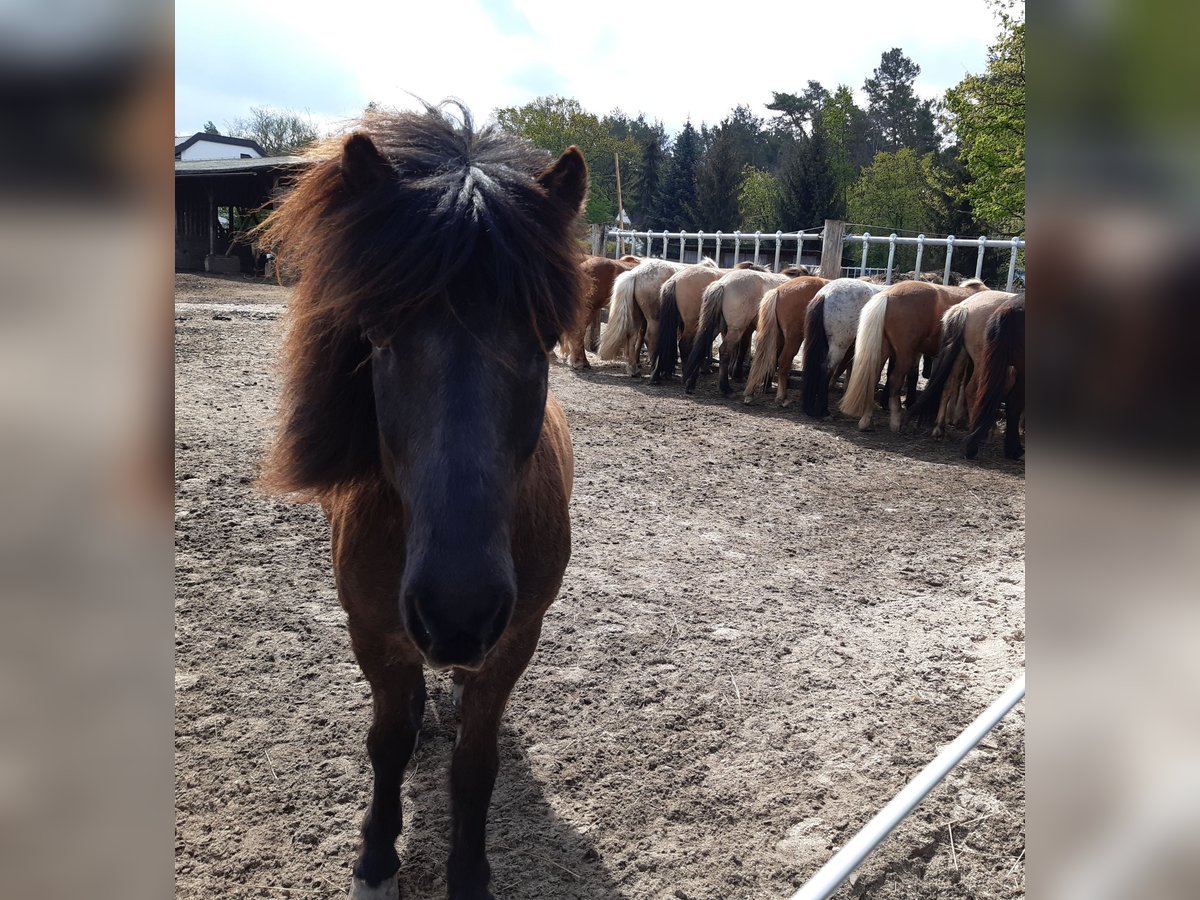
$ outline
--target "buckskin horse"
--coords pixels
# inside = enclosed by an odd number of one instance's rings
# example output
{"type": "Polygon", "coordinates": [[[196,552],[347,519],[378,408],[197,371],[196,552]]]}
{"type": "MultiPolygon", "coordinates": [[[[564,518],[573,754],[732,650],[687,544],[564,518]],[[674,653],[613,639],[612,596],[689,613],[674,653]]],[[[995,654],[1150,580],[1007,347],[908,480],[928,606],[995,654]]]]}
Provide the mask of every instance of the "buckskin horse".
{"type": "Polygon", "coordinates": [[[333,570],[354,653],[371,688],[374,717],[366,741],[375,781],[350,890],[353,900],[398,898],[396,839],[401,829],[401,780],[417,740],[425,702],[424,666],[453,670],[460,694],[460,723],[449,775],[452,821],[446,887],[450,898],[489,898],[490,869],[485,850],[486,817],[498,769],[497,731],[509,694],[534,653],[545,612],[557,594],[571,550],[568,504],[573,480],[572,444],[562,410],[548,390],[549,351],[578,311],[582,287],[577,229],[587,188],[587,165],[576,147],[555,158],[491,126],[476,132],[465,109],[459,124],[438,106],[421,113],[374,113],[327,158],[315,160],[260,232],[260,240],[300,274],[289,307],[290,326],[281,352],[284,380],[280,425],[262,471],[264,488],[321,501],[331,528],[333,570]]]}
{"type": "Polygon", "coordinates": [[[915,374],[922,354],[933,356],[938,352],[941,335],[941,318],[947,309],[987,286],[981,281],[972,278],[958,286],[946,286],[917,281],[905,281],[895,284],[873,297],[862,310],[855,339],[855,357],[852,372],[840,404],[842,412],[859,418],[858,428],[865,431],[872,427],[876,388],[885,360],[888,365],[886,393],[891,431],[896,432],[901,428],[900,394],[909,376],[915,374]]]}

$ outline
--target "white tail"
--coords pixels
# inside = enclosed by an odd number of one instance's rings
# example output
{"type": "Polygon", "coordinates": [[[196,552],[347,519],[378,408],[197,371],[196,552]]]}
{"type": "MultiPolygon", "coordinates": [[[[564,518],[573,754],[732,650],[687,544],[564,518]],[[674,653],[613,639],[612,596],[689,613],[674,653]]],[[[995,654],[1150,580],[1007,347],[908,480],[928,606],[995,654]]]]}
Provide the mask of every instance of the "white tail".
{"type": "Polygon", "coordinates": [[[855,342],[855,358],[850,380],[844,393],[840,406],[841,412],[854,416],[863,416],[872,410],[875,399],[875,390],[882,367],[883,359],[882,347],[887,306],[887,291],[874,296],[863,309],[859,321],[855,342]]]}
{"type": "Polygon", "coordinates": [[[744,401],[748,403],[764,384],[770,371],[777,365],[780,348],[781,329],[778,324],[777,313],[777,299],[779,287],[767,291],[760,303],[757,327],[758,341],[744,393],[744,401]]]}
{"type": "Polygon", "coordinates": [[[634,268],[617,276],[614,282],[610,301],[609,320],[602,334],[598,350],[601,360],[613,360],[622,355],[628,339],[636,326],[633,313],[635,280],[637,272],[634,268]]]}

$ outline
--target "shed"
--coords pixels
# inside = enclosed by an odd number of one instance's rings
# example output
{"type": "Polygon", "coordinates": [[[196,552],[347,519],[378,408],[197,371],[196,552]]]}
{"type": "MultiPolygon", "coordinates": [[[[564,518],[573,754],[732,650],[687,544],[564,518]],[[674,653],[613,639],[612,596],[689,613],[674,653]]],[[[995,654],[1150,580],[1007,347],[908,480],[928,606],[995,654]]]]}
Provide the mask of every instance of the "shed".
{"type": "Polygon", "coordinates": [[[286,181],[308,164],[306,158],[295,156],[242,159],[222,159],[175,162],[175,269],[180,270],[199,270],[229,273],[254,273],[261,269],[261,264],[244,233],[263,219],[286,181]]]}

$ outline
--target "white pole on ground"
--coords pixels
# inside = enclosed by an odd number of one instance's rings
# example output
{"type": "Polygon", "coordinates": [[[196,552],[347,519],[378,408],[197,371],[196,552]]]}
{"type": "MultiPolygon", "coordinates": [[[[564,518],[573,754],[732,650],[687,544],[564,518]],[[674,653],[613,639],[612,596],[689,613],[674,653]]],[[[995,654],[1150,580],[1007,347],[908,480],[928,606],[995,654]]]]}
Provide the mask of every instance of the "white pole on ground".
{"type": "Polygon", "coordinates": [[[948,745],[841,849],[796,892],[789,900],[826,900],[862,861],[895,827],[1025,695],[1025,675],[1023,674],[953,741],[948,745]]]}

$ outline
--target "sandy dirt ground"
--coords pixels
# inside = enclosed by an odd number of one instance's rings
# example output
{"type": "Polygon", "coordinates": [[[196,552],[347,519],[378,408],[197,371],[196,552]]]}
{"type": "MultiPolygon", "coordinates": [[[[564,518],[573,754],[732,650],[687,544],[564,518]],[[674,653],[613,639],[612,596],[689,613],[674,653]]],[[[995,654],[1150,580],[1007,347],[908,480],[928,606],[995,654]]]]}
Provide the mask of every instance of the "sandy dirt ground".
{"type": "MultiPolygon", "coordinates": [[[[920,434],[858,433],[846,417],[815,424],[796,409],[721,399],[711,377],[689,398],[676,383],[653,387],[607,363],[582,376],[552,364],[551,385],[567,412],[576,449],[573,557],[534,660],[514,693],[501,734],[501,769],[488,830],[494,891],[500,900],[642,898],[786,898],[1008,684],[1024,665],[1024,466],[1005,461],[994,438],[974,464],[920,434]]],[[[176,885],[179,898],[338,897],[346,889],[371,776],[363,745],[371,707],[334,593],[324,519],[316,506],[289,505],[261,495],[252,486],[278,392],[273,368],[287,289],[246,279],[179,275],[176,287],[176,885]]],[[[1012,898],[1024,896],[1024,708],[1023,703],[944,781],[836,895],[845,898],[1012,898]]],[[[448,677],[431,673],[423,739],[405,780],[400,882],[405,898],[444,897],[448,826],[447,771],[455,727],[448,677]]]]}

